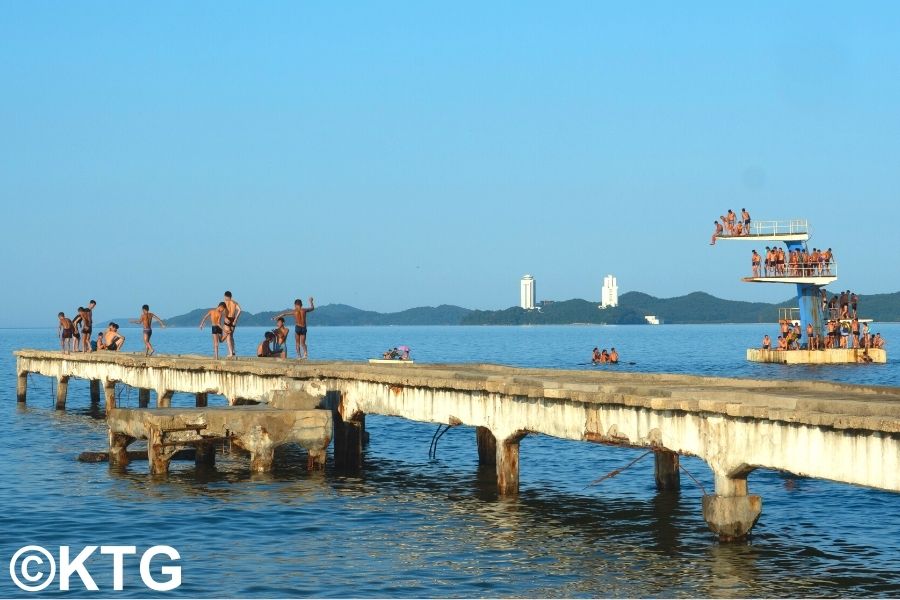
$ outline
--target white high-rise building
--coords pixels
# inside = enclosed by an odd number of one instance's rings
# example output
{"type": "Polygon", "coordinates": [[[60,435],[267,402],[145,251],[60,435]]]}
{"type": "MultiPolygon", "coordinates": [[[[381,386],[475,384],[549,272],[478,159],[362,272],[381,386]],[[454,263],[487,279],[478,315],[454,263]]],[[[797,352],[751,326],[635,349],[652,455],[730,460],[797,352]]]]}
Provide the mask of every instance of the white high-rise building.
{"type": "Polygon", "coordinates": [[[608,275],[604,278],[601,296],[601,308],[614,307],[618,306],[618,292],[617,279],[612,275],[608,275]]]}
{"type": "Polygon", "coordinates": [[[520,305],[522,309],[531,310],[535,308],[535,283],[534,278],[529,274],[527,274],[522,277],[521,282],[520,305]]]}

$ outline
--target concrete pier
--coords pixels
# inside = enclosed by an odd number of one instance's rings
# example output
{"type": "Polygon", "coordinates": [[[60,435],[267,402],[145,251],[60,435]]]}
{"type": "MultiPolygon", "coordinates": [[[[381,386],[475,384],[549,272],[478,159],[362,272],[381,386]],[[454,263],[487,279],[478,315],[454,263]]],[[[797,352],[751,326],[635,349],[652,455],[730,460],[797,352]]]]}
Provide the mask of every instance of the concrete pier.
{"type": "MultiPolygon", "coordinates": [[[[745,538],[761,513],[761,499],[748,493],[747,477],[754,469],[765,468],[891,491],[900,491],[900,389],[806,381],[751,380],[638,373],[526,369],[486,365],[388,365],[341,362],[302,362],[255,359],[214,360],[195,356],[147,356],[123,353],[99,353],[77,356],[27,349],[16,353],[19,382],[28,374],[104,380],[108,412],[114,408],[114,382],[161,392],[162,399],[170,391],[224,395],[284,407],[292,401],[331,409],[334,429],[335,462],[352,469],[362,464],[365,414],[378,414],[437,424],[475,426],[479,463],[489,465],[493,454],[499,495],[514,496],[518,493],[520,440],[532,432],[561,438],[653,450],[657,456],[654,475],[661,490],[678,486],[678,455],[698,456],[709,465],[715,480],[715,491],[703,500],[703,513],[711,529],[724,541],[745,538]]],[[[257,450],[256,469],[268,463],[264,450],[257,450]]]]}
{"type": "Polygon", "coordinates": [[[145,438],[148,442],[148,457],[151,473],[164,474],[168,472],[169,461],[179,449],[197,448],[196,460],[197,464],[210,465],[214,460],[213,443],[226,439],[251,453],[250,469],[256,472],[271,471],[275,448],[288,443],[297,443],[308,451],[308,469],[320,469],[324,467],[327,448],[331,439],[332,423],[330,410],[287,410],[258,406],[253,407],[237,407],[173,409],[112,409],[107,416],[109,428],[109,456],[111,465],[123,465],[128,463],[127,447],[133,441],[145,438]]]}
{"type": "MultiPolygon", "coordinates": [[[[854,364],[865,362],[862,358],[865,350],[856,348],[850,349],[838,348],[822,350],[765,350],[758,348],[749,348],[746,357],[748,361],[755,362],[786,364],[854,364]]],[[[887,355],[885,349],[868,349],[867,354],[873,364],[883,364],[887,362],[887,355]]]]}

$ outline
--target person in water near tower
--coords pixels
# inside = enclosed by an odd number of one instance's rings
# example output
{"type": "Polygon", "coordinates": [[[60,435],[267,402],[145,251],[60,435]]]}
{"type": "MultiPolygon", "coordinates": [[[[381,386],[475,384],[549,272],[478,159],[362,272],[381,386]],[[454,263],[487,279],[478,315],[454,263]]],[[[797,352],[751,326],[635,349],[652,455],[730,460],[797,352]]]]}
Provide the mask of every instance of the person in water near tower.
{"type": "Polygon", "coordinates": [[[600,362],[601,358],[601,353],[598,347],[594,347],[592,353],[592,363],[597,364],[600,362]]]}
{"type": "Polygon", "coordinates": [[[609,362],[613,364],[617,364],[619,361],[619,357],[618,353],[615,348],[616,347],[612,347],[610,352],[608,356],[609,356],[609,362]]]}
{"type": "Polygon", "coordinates": [[[221,325],[223,316],[227,308],[225,302],[220,302],[217,307],[209,310],[204,316],[199,325],[201,331],[208,318],[211,323],[211,329],[214,353],[214,358],[219,359],[219,346],[224,339],[224,333],[221,325]]]}
{"type": "Polygon", "coordinates": [[[303,303],[299,298],[294,300],[294,307],[292,311],[285,311],[273,317],[273,320],[289,315],[293,315],[295,322],[295,341],[297,356],[298,359],[308,359],[308,350],[306,341],[307,333],[307,313],[315,311],[314,300],[311,296],[309,299],[309,307],[303,307],[303,303]]]}
{"type": "Polygon", "coordinates": [[[133,319],[128,322],[142,325],[143,331],[143,338],[145,345],[145,356],[152,356],[155,351],[150,341],[153,331],[151,325],[155,318],[164,329],[166,326],[163,320],[149,310],[149,306],[146,304],[142,306],[142,313],[137,319],[133,319]]]}

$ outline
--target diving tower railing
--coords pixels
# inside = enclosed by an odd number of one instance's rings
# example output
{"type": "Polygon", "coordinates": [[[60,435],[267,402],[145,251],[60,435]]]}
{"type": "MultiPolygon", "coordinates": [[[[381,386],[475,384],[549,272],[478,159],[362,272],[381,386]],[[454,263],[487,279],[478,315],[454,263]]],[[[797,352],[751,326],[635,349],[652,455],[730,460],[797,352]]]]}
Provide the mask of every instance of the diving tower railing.
{"type": "Polygon", "coordinates": [[[793,265],[789,263],[784,266],[783,272],[776,272],[775,268],[762,265],[756,270],[751,268],[750,278],[757,279],[790,280],[800,278],[818,278],[822,277],[837,278],[837,266],[836,262],[832,261],[828,263],[819,263],[803,265],[793,265]]]}
{"type": "Polygon", "coordinates": [[[809,225],[807,219],[792,219],[788,220],[777,220],[751,221],[750,228],[738,235],[725,231],[717,237],[721,239],[751,239],[756,240],[761,239],[798,241],[805,241],[809,236],[809,225]]]}

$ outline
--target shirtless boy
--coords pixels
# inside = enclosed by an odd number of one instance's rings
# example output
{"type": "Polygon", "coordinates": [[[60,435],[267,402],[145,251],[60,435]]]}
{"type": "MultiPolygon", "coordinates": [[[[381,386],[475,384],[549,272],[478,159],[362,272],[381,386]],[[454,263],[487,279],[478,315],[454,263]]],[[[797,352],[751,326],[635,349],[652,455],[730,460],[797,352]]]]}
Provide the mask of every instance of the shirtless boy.
{"type": "Polygon", "coordinates": [[[272,357],[276,356],[270,345],[275,341],[275,335],[272,331],[267,331],[263,340],[258,344],[257,351],[257,357],[272,357]]]}
{"type": "Polygon", "coordinates": [[[592,352],[592,363],[597,364],[600,362],[601,357],[601,353],[598,347],[595,347],[592,352]]]}
{"type": "Polygon", "coordinates": [[[72,320],[68,319],[63,312],[59,312],[58,315],[59,322],[58,329],[58,334],[62,351],[67,354],[71,351],[73,343],[74,328],[72,320]]]}
{"type": "Polygon", "coordinates": [[[760,277],[760,266],[761,258],[757,251],[753,249],[751,258],[752,272],[754,277],[760,277]]]}
{"type": "MultiPolygon", "coordinates": [[[[715,245],[717,238],[723,234],[723,228],[722,224],[718,221],[714,221],[715,230],[711,238],[710,245],[715,245]]],[[[724,222],[724,216],[723,219],[724,222]]]]}
{"type": "Polygon", "coordinates": [[[77,310],[77,315],[72,321],[73,331],[74,329],[73,340],[73,349],[76,351],[83,351],[83,346],[81,337],[79,331],[81,325],[84,319],[84,314],[85,308],[80,306],[77,310]]]}
{"type": "Polygon", "coordinates": [[[82,350],[85,352],[91,352],[91,340],[93,315],[92,311],[96,306],[96,300],[91,299],[82,314],[81,329],[82,350]]]}
{"type": "Polygon", "coordinates": [[[289,331],[285,324],[285,321],[283,317],[279,317],[276,319],[278,326],[273,331],[275,338],[272,350],[273,354],[282,358],[287,358],[286,341],[289,331]]]}
{"type": "Polygon", "coordinates": [[[217,307],[209,310],[204,316],[200,323],[199,328],[202,329],[208,318],[210,320],[212,328],[212,337],[215,359],[219,359],[219,345],[224,339],[224,335],[222,327],[222,319],[227,308],[225,302],[220,302],[217,307]]]}
{"type": "Polygon", "coordinates": [[[157,320],[164,329],[166,325],[163,320],[149,310],[149,306],[146,304],[142,306],[142,313],[139,318],[130,320],[131,323],[137,324],[141,324],[143,329],[143,337],[145,345],[145,356],[152,356],[155,351],[150,341],[153,332],[152,329],[152,323],[153,319],[157,320]]]}
{"type": "Polygon", "coordinates": [[[309,297],[309,308],[304,308],[300,299],[295,299],[293,311],[287,311],[273,317],[274,320],[289,315],[293,314],[295,321],[295,338],[297,357],[303,359],[308,358],[308,351],[306,342],[307,330],[307,313],[315,310],[313,297],[309,297]]]}
{"type": "Polygon", "coordinates": [[[239,304],[233,300],[231,291],[224,292],[224,301],[226,308],[223,318],[222,328],[228,351],[228,357],[232,358],[236,356],[235,350],[234,333],[240,315],[242,310],[239,304]]]}
{"type": "Polygon", "coordinates": [[[113,322],[109,324],[107,329],[99,340],[98,348],[110,351],[118,351],[122,349],[125,341],[125,337],[118,334],[119,325],[113,322]]]}

